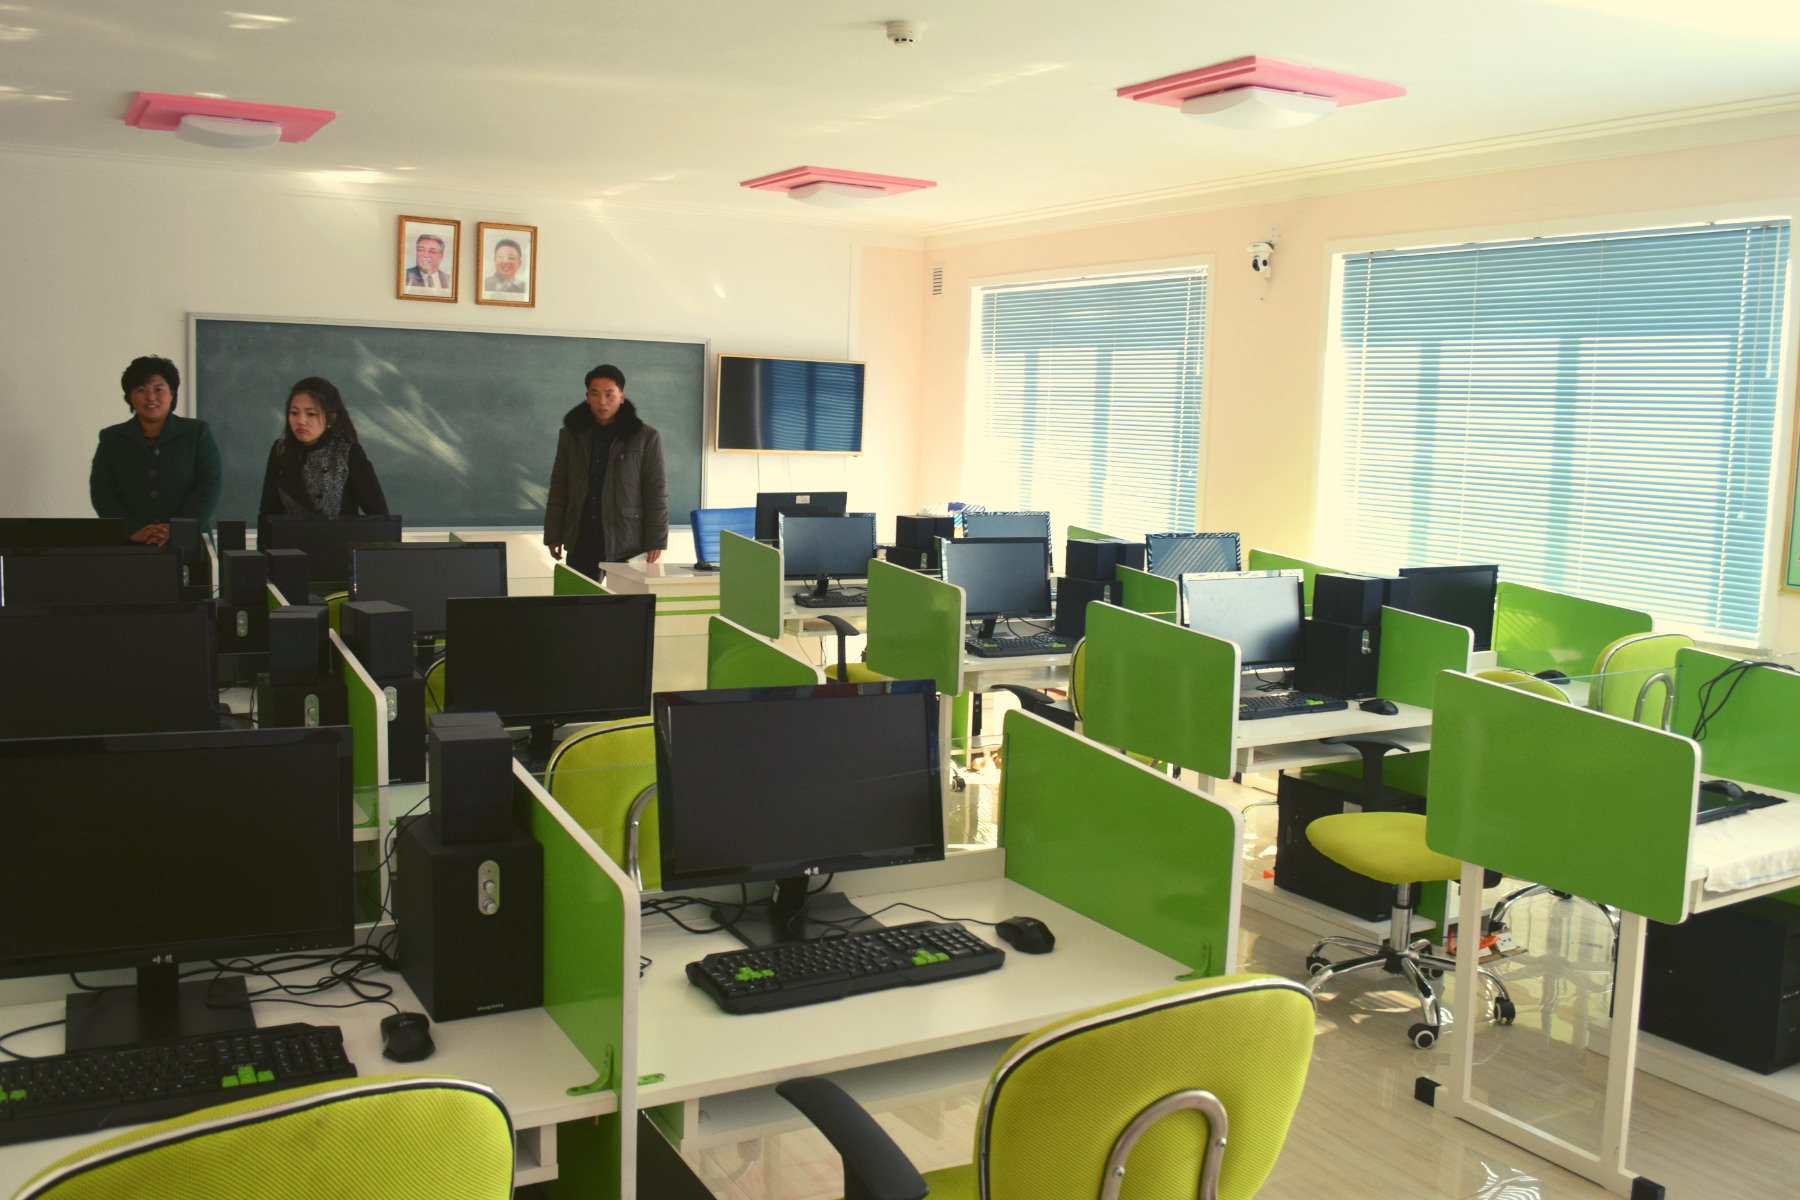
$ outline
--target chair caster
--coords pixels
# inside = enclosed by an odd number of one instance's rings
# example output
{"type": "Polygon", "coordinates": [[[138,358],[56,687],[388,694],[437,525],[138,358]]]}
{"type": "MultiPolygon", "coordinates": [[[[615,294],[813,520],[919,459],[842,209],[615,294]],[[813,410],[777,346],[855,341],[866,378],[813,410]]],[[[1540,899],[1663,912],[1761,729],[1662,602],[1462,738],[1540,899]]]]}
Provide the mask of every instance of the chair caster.
{"type": "Polygon", "coordinates": [[[1494,1002],[1493,1010],[1495,1023],[1504,1026],[1509,1026],[1513,1024],[1516,1018],[1516,1006],[1510,998],[1504,997],[1498,997],[1494,1002]]]}
{"type": "Polygon", "coordinates": [[[1321,956],[1310,955],[1305,959],[1305,964],[1308,975],[1315,978],[1324,972],[1330,965],[1329,961],[1321,956]]]}
{"type": "Polygon", "coordinates": [[[1415,1047],[1421,1049],[1431,1049],[1435,1044],[1439,1035],[1438,1027],[1422,1023],[1413,1025],[1409,1030],[1409,1038],[1415,1047]]]}

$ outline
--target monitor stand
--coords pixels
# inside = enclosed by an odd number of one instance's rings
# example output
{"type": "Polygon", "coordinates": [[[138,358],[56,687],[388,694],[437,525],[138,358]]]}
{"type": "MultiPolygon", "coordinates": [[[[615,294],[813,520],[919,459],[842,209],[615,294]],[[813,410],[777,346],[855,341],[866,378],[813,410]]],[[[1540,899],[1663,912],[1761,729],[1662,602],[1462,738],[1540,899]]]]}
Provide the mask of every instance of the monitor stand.
{"type": "Polygon", "coordinates": [[[741,912],[728,905],[715,906],[710,915],[747,947],[755,949],[883,928],[883,924],[862,912],[841,893],[827,891],[809,895],[807,889],[815,877],[791,877],[777,881],[776,892],[770,899],[752,904],[741,912]]]}
{"type": "Polygon", "coordinates": [[[982,620],[978,634],[979,639],[990,640],[995,637],[996,626],[998,618],[989,617],[982,620]]]}
{"type": "Polygon", "coordinates": [[[524,763],[531,773],[541,776],[556,746],[555,734],[557,727],[556,721],[543,722],[533,722],[529,727],[530,732],[523,756],[524,763]]]}
{"type": "Polygon", "coordinates": [[[250,1008],[244,979],[239,976],[213,977],[181,982],[178,965],[169,963],[137,968],[137,984],[68,994],[65,1004],[65,1052],[156,1042],[202,1034],[227,1034],[256,1029],[256,1019],[250,1008]]]}
{"type": "Polygon", "coordinates": [[[829,577],[820,577],[811,586],[809,590],[796,593],[794,602],[801,607],[860,607],[862,602],[843,590],[829,588],[829,577]]]}

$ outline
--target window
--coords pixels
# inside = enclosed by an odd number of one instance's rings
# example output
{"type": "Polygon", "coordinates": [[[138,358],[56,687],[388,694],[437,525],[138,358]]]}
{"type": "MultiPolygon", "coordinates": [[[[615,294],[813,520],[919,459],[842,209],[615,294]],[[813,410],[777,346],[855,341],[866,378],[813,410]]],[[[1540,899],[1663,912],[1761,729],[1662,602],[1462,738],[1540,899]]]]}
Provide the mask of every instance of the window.
{"type": "Polygon", "coordinates": [[[1049,510],[1056,532],[1070,524],[1126,537],[1193,528],[1197,512],[1207,277],[1202,269],[1183,270],[979,288],[976,295],[978,360],[968,423],[967,497],[992,509],[1049,510]]]}
{"type": "Polygon", "coordinates": [[[1730,641],[1753,642],[1760,636],[1779,400],[1789,228],[1781,221],[1344,255],[1319,490],[1319,553],[1328,560],[1374,567],[1499,562],[1503,578],[1651,611],[1664,626],[1730,641]]]}

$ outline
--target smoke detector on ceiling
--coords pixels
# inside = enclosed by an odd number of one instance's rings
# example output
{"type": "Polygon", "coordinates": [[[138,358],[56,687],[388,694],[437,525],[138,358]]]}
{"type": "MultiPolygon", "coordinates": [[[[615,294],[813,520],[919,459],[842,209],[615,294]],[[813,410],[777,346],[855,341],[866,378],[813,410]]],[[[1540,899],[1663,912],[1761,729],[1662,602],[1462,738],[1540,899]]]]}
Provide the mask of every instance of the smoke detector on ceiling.
{"type": "Polygon", "coordinates": [[[908,21],[888,21],[885,26],[886,36],[891,43],[897,46],[909,46],[917,43],[919,28],[916,23],[908,21]]]}

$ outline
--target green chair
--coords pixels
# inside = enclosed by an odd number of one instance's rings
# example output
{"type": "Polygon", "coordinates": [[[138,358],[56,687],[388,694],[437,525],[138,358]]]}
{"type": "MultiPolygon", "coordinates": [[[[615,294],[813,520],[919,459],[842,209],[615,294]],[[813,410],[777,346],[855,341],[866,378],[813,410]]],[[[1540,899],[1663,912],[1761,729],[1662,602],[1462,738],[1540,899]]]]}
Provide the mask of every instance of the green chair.
{"type": "Polygon", "coordinates": [[[340,617],[341,606],[349,599],[349,591],[337,591],[325,595],[323,599],[328,611],[328,621],[330,629],[341,632],[340,617]]]}
{"type": "Polygon", "coordinates": [[[1673,713],[1676,660],[1679,651],[1694,646],[1694,639],[1684,634],[1646,633],[1623,636],[1604,647],[1597,658],[1589,694],[1589,708],[1667,730],[1673,713]],[[1645,709],[1654,704],[1660,704],[1660,714],[1655,720],[1644,721],[1645,709]]]}
{"type": "Polygon", "coordinates": [[[1082,696],[1085,682],[1086,638],[1078,640],[1071,653],[1069,686],[1066,706],[1044,691],[1019,684],[998,684],[995,689],[1006,691],[1018,698],[1024,710],[1067,729],[1075,730],[1081,717],[1082,696]]]}
{"type": "Polygon", "coordinates": [[[388,1076],[318,1084],[213,1107],[116,1137],[67,1156],[38,1174],[14,1195],[14,1200],[182,1200],[197,1197],[230,1197],[243,1200],[504,1200],[513,1193],[514,1134],[505,1106],[489,1088],[468,1081],[426,1076],[388,1076]]]}
{"type": "Polygon", "coordinates": [[[425,710],[428,715],[444,712],[446,664],[448,657],[439,657],[428,667],[423,678],[423,697],[425,710]]]}
{"type": "Polygon", "coordinates": [[[1242,975],[1188,983],[1087,1011],[1030,1033],[1009,1048],[991,1077],[977,1117],[973,1163],[920,1176],[869,1115],[828,1079],[810,1078],[784,1082],[775,1089],[811,1119],[844,1157],[845,1200],[910,1200],[928,1195],[944,1200],[1021,1200],[1186,1198],[1248,1200],[1260,1189],[1279,1156],[1306,1079],[1315,1028],[1315,1007],[1305,987],[1279,977],[1242,975]]]}
{"type": "Polygon", "coordinates": [[[660,890],[660,846],[653,724],[647,720],[631,719],[588,727],[566,738],[551,755],[545,769],[545,789],[636,882],[641,891],[660,890]]]}

